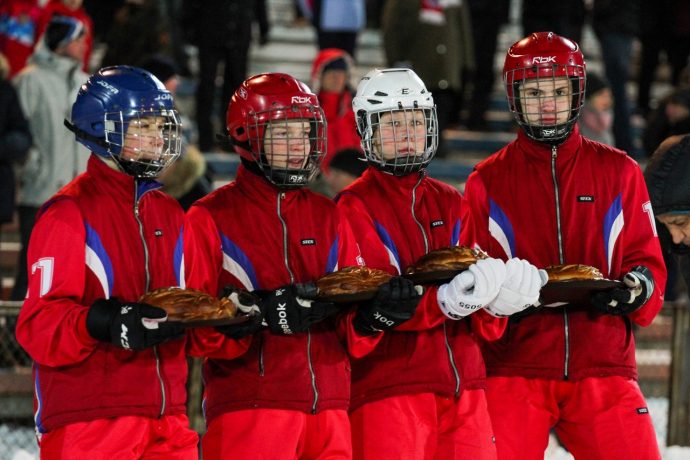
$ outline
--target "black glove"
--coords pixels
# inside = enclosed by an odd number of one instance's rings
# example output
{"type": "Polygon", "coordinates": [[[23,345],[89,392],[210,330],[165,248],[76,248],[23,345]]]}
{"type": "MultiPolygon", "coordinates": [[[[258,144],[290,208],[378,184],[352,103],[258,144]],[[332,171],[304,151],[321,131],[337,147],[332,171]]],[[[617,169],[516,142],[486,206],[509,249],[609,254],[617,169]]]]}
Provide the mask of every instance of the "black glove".
{"type": "Polygon", "coordinates": [[[591,302],[597,309],[606,314],[617,315],[624,315],[635,311],[645,304],[651,296],[654,290],[654,282],[652,274],[650,270],[643,266],[636,266],[622,278],[626,287],[614,289],[595,293],[591,298],[591,302]]]}
{"type": "Polygon", "coordinates": [[[408,320],[413,316],[421,297],[413,282],[405,278],[399,277],[392,277],[389,282],[380,286],[376,297],[368,304],[360,305],[353,321],[354,328],[361,335],[369,336],[377,334],[381,331],[393,328],[408,320]]]}
{"type": "Polygon", "coordinates": [[[163,309],[146,304],[131,302],[122,302],[115,298],[96,300],[89,309],[86,319],[86,328],[90,335],[96,339],[129,350],[140,351],[168,340],[182,336],[185,328],[179,323],[169,323],[165,321],[167,314],[163,309]]]}
{"type": "Polygon", "coordinates": [[[272,333],[282,335],[290,335],[307,331],[311,325],[321,321],[340,310],[334,303],[323,301],[306,299],[300,295],[305,288],[292,285],[288,285],[277,289],[268,291],[254,291],[261,299],[259,307],[264,318],[264,322],[272,333]]]}
{"type": "Polygon", "coordinates": [[[214,327],[217,331],[232,339],[238,340],[253,334],[263,328],[263,317],[259,307],[260,299],[248,291],[229,285],[223,289],[222,297],[229,297],[238,308],[241,313],[249,317],[247,321],[241,323],[219,326],[214,327]]]}

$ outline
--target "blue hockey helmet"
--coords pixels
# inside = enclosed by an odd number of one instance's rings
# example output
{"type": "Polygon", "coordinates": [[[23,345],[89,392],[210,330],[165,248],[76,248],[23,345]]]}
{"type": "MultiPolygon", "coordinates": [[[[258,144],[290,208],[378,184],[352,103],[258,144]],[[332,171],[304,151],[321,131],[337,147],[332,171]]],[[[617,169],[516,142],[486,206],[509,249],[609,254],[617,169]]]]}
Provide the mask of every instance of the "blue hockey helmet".
{"type": "Polygon", "coordinates": [[[180,153],[180,119],[174,107],[172,95],[157,78],[147,71],[139,68],[126,66],[113,66],[100,69],[81,86],[72,108],[71,121],[65,120],[66,126],[75,133],[77,140],[99,156],[113,158],[127,174],[141,178],[154,178],[177,159],[180,153]],[[142,130],[142,126],[150,124],[152,118],[156,121],[155,137],[149,131],[142,130]],[[134,129],[128,132],[132,124],[134,129]]]}

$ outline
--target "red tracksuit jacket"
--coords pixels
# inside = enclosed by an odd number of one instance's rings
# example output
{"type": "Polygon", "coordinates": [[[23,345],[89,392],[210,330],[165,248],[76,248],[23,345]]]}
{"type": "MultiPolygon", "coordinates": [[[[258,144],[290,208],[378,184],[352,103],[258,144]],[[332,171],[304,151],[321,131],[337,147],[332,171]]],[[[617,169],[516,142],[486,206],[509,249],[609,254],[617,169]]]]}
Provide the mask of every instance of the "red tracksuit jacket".
{"type": "MultiPolygon", "coordinates": [[[[423,392],[431,392],[442,395],[455,396],[463,389],[484,388],[485,371],[483,361],[473,331],[495,338],[499,335],[505,323],[490,317],[481,311],[464,320],[456,321],[449,320],[441,313],[436,300],[437,287],[428,287],[413,318],[394,330],[385,332],[374,350],[363,358],[353,360],[352,397],[352,410],[368,402],[394,396],[423,392]]],[[[399,177],[384,173],[370,166],[362,177],[345,189],[337,199],[338,205],[348,217],[367,265],[397,274],[402,273],[421,256],[432,250],[459,244],[461,226],[464,207],[461,195],[453,187],[426,176],[425,172],[399,177]]]]}
{"type": "Polygon", "coordinates": [[[637,377],[631,320],[643,326],[650,324],[662,305],[666,273],[654,224],[654,218],[642,174],[637,163],[621,151],[582,137],[577,127],[564,143],[556,147],[533,141],[520,131],[516,140],[478,165],[466,184],[465,197],[470,209],[468,223],[463,230],[463,237],[478,244],[492,256],[502,258],[521,257],[541,268],[558,263],[578,263],[598,267],[607,279],[620,279],[636,265],[644,265],[652,271],[656,289],[644,307],[627,316],[601,315],[589,305],[569,305],[564,307],[548,308],[518,321],[511,320],[503,337],[498,341],[482,344],[488,375],[577,380],[588,377],[617,375],[633,378],[637,377]]]}
{"type": "Polygon", "coordinates": [[[144,351],[133,352],[93,339],[86,330],[85,319],[89,307],[96,299],[114,297],[127,301],[135,301],[148,290],[177,285],[181,260],[183,211],[175,200],[155,189],[160,185],[152,181],[136,182],[132,177],[112,169],[92,153],[86,171],[66,186],[42,207],[32,233],[28,253],[29,281],[28,294],[20,313],[16,331],[18,341],[34,360],[36,424],[39,431],[45,432],[67,424],[128,415],[155,417],[185,413],[187,365],[185,355],[185,339],[171,341],[144,351]]]}
{"type": "MultiPolygon", "coordinates": [[[[272,289],[288,284],[314,281],[325,274],[346,266],[361,265],[361,257],[347,222],[340,218],[333,202],[306,189],[280,191],[264,178],[240,166],[236,180],[196,202],[188,212],[184,230],[184,250],[186,286],[218,295],[227,284],[249,290],[272,289]]],[[[347,410],[350,396],[350,364],[346,349],[340,341],[331,320],[311,326],[309,333],[281,336],[263,330],[252,337],[248,352],[236,359],[208,359],[204,367],[206,421],[228,411],[257,408],[296,410],[312,413],[327,409],[347,410]]]]}

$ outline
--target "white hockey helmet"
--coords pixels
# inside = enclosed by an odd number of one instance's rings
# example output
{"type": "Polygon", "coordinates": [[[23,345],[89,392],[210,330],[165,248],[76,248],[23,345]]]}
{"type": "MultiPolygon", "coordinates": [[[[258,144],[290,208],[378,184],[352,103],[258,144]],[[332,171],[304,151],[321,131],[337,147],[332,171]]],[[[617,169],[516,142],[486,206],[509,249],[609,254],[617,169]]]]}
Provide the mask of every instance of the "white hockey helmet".
{"type": "Polygon", "coordinates": [[[397,176],[402,176],[424,169],[435,155],[438,145],[438,125],[435,105],[431,94],[426,88],[422,80],[410,69],[398,68],[375,69],[367,73],[358,84],[357,91],[352,103],[363,148],[368,162],[379,169],[397,176]],[[383,155],[384,144],[393,153],[383,155]],[[422,134],[417,128],[420,124],[423,116],[422,134]],[[395,117],[395,123],[390,122],[395,117]],[[385,128],[381,121],[383,117],[385,128]]]}

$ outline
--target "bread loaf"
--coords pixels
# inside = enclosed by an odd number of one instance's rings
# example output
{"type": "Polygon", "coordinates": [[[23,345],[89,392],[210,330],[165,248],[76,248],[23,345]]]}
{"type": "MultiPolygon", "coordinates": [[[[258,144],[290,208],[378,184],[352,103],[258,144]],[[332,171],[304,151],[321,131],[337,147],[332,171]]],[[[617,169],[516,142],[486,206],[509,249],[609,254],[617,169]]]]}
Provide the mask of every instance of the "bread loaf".
{"type": "Polygon", "coordinates": [[[387,282],[391,279],[392,275],[384,271],[367,267],[355,266],[347,267],[324,276],[317,281],[318,295],[326,296],[358,293],[377,290],[379,286],[387,282]]]}
{"type": "Polygon", "coordinates": [[[463,270],[467,268],[478,260],[488,258],[487,254],[481,250],[472,248],[465,246],[454,246],[452,247],[442,248],[431,251],[418,259],[417,262],[407,268],[405,272],[409,275],[441,271],[446,271],[463,270]]]}
{"type": "Polygon", "coordinates": [[[591,266],[579,264],[564,264],[560,265],[553,265],[545,268],[546,271],[549,277],[549,281],[560,281],[583,280],[600,280],[604,279],[602,273],[596,268],[591,266]]]}
{"type": "Polygon", "coordinates": [[[196,289],[184,289],[176,287],[167,287],[151,291],[140,298],[139,302],[163,308],[168,314],[168,320],[185,322],[211,320],[231,318],[237,314],[237,307],[227,298],[219,299],[196,289]]]}

